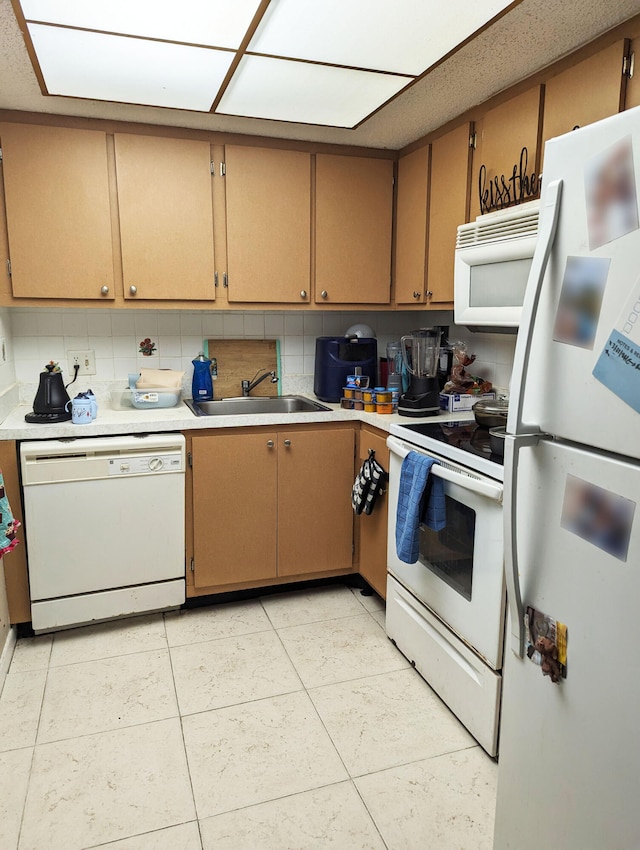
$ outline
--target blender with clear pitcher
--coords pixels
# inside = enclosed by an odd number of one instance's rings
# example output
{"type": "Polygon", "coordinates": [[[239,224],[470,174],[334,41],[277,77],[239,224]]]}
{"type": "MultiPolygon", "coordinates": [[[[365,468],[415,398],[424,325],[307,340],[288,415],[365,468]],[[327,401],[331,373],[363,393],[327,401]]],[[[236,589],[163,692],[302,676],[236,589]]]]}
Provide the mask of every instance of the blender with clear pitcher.
{"type": "Polygon", "coordinates": [[[442,331],[439,327],[418,329],[401,338],[402,359],[409,375],[409,383],[407,389],[400,397],[397,412],[401,415],[416,417],[434,415],[440,413],[438,373],[440,340],[442,331]]]}

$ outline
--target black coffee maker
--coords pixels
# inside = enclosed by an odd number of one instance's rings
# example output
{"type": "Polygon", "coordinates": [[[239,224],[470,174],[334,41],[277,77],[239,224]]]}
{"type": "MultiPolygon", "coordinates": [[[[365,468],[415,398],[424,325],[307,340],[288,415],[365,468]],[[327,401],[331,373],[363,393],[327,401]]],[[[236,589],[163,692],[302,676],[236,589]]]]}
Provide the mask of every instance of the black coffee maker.
{"type": "Polygon", "coordinates": [[[50,362],[40,374],[39,386],[33,404],[33,412],[25,415],[25,421],[29,423],[40,423],[49,424],[71,420],[72,416],[71,411],[66,407],[70,399],[63,382],[62,373],[56,363],[50,362]]]}

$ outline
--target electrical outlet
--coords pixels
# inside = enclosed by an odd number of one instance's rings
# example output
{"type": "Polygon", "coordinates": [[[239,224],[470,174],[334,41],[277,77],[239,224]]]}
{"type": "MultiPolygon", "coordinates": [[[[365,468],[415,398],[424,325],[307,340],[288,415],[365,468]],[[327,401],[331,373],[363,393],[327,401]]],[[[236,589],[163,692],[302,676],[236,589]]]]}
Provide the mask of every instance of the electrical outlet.
{"type": "Polygon", "coordinates": [[[68,357],[70,373],[72,376],[74,373],[75,364],[79,365],[78,376],[89,375],[96,375],[95,354],[94,350],[82,350],[80,351],[67,351],[68,357]]]}

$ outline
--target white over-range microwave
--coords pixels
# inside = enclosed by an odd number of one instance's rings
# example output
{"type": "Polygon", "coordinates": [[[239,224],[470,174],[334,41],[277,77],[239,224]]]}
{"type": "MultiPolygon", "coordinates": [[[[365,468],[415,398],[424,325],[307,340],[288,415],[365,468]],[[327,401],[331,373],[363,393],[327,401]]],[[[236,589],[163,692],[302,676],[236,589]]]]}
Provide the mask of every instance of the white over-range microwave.
{"type": "Polygon", "coordinates": [[[519,325],[525,290],[537,239],[539,210],[539,199],[504,210],[479,216],[475,221],[458,227],[456,245],[454,273],[454,323],[476,330],[509,331],[516,332],[519,325]]]}

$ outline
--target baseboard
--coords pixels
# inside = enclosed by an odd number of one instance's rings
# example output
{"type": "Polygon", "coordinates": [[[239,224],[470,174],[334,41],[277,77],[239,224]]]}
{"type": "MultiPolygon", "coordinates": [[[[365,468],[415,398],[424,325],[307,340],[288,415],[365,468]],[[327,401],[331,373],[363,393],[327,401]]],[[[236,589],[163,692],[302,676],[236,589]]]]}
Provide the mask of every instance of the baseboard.
{"type": "Polygon", "coordinates": [[[17,639],[17,631],[14,626],[9,629],[5,643],[0,656],[0,696],[4,686],[5,680],[13,655],[17,639]]]}

